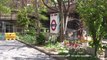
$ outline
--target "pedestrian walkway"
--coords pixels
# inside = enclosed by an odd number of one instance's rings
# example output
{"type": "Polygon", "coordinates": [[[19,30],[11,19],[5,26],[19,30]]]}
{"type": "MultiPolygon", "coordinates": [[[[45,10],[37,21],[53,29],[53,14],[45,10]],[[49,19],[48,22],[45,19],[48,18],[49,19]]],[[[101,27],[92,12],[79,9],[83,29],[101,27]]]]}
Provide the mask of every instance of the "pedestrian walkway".
{"type": "Polygon", "coordinates": [[[0,40],[0,60],[56,60],[43,53],[33,48],[26,46],[26,45],[15,40],[7,41],[2,40],[1,42],[0,40]]]}

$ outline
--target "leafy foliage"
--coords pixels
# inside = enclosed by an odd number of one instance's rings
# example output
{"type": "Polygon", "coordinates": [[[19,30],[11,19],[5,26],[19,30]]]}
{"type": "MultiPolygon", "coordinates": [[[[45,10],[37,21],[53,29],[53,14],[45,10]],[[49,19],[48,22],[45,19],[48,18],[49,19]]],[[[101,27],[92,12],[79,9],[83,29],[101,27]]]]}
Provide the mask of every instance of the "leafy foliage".
{"type": "Polygon", "coordinates": [[[46,16],[47,12],[47,9],[45,8],[40,8],[39,12],[40,20],[48,20],[48,17],[46,16]]]}
{"type": "MultiPolygon", "coordinates": [[[[32,5],[28,6],[27,6],[19,10],[18,15],[18,21],[17,21],[20,26],[21,24],[22,28],[23,26],[25,30],[31,27],[34,28],[35,28],[35,24],[39,24],[37,23],[36,23],[34,19],[30,18],[29,15],[34,16],[35,16],[36,13],[35,12],[34,6],[32,5]]],[[[48,20],[48,17],[46,15],[47,9],[43,8],[40,7],[38,13],[39,13],[39,17],[36,17],[40,19],[38,20],[48,20]]],[[[42,26],[41,22],[40,25],[42,26]]],[[[37,27],[37,26],[36,25],[36,27],[37,27]]]]}
{"type": "Polygon", "coordinates": [[[29,20],[30,20],[27,16],[28,14],[26,6],[24,9],[20,10],[19,9],[18,17],[18,21],[19,25],[26,27],[28,27],[28,26],[30,22],[29,20]]]}
{"type": "Polygon", "coordinates": [[[52,44],[54,43],[50,42],[46,44],[45,47],[46,48],[50,49],[54,49],[54,51],[57,51],[59,55],[64,54],[66,54],[67,56],[68,52],[68,51],[66,47],[65,47],[59,42],[52,44]]]}
{"type": "Polygon", "coordinates": [[[45,37],[41,32],[37,38],[36,43],[40,45],[45,43],[45,37]]]}
{"type": "Polygon", "coordinates": [[[107,26],[106,28],[107,24],[107,19],[104,19],[105,16],[107,16],[107,10],[106,12],[107,8],[107,4],[106,6],[107,1],[105,0],[101,0],[103,1],[99,0],[95,1],[97,0],[78,0],[77,3],[77,10],[79,14],[80,14],[82,19],[86,24],[89,30],[90,36],[92,36],[93,40],[93,43],[95,47],[96,52],[101,44],[100,42],[104,37],[107,33],[106,32],[107,26]]]}
{"type": "Polygon", "coordinates": [[[11,10],[9,6],[7,6],[10,0],[0,0],[0,12],[2,13],[6,13],[4,14],[9,13],[11,12],[11,10]]]}
{"type": "Polygon", "coordinates": [[[35,44],[36,43],[36,39],[35,36],[30,35],[26,34],[27,35],[18,35],[20,40],[23,42],[27,43],[28,44],[35,44]]]}

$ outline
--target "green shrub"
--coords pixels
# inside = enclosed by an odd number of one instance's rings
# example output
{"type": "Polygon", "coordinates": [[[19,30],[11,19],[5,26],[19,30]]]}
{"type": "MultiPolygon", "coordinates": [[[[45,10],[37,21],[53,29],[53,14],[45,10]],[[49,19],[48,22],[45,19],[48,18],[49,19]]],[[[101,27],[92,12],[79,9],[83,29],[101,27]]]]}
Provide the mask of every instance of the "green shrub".
{"type": "Polygon", "coordinates": [[[31,44],[35,44],[36,43],[36,39],[35,36],[30,35],[26,34],[27,35],[19,35],[20,40],[26,43],[31,44]]]}
{"type": "Polygon", "coordinates": [[[105,49],[107,49],[107,45],[102,47],[105,49]]]}
{"type": "Polygon", "coordinates": [[[45,43],[45,35],[44,37],[43,33],[40,33],[38,37],[37,38],[36,42],[39,46],[40,45],[45,43]]]}
{"type": "Polygon", "coordinates": [[[103,37],[106,39],[107,39],[107,33],[106,36],[103,37]]]}
{"type": "Polygon", "coordinates": [[[26,33],[29,35],[35,36],[35,29],[30,27],[28,31],[26,33]]]}

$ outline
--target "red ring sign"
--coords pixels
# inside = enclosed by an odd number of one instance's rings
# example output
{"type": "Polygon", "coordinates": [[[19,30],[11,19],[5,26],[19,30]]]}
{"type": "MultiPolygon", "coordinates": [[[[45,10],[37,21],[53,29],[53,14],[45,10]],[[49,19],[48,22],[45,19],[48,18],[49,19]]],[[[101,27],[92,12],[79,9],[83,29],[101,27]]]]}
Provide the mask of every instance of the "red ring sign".
{"type": "Polygon", "coordinates": [[[55,30],[57,25],[55,20],[52,20],[51,23],[51,29],[54,31],[55,30]]]}

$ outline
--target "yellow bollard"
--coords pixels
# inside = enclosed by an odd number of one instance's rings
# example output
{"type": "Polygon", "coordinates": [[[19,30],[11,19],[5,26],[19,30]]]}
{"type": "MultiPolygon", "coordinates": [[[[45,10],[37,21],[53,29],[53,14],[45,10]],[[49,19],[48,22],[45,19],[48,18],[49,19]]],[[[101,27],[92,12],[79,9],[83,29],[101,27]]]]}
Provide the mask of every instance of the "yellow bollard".
{"type": "Polygon", "coordinates": [[[16,33],[11,33],[11,39],[15,40],[16,38],[16,33]]]}
{"type": "Polygon", "coordinates": [[[16,33],[5,33],[5,39],[8,40],[15,40],[16,38],[16,33]]]}

